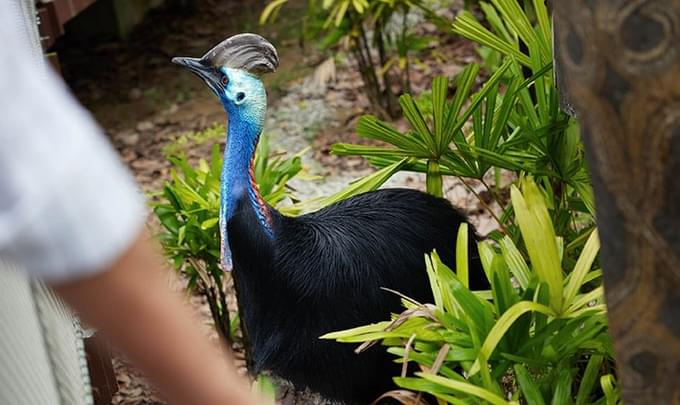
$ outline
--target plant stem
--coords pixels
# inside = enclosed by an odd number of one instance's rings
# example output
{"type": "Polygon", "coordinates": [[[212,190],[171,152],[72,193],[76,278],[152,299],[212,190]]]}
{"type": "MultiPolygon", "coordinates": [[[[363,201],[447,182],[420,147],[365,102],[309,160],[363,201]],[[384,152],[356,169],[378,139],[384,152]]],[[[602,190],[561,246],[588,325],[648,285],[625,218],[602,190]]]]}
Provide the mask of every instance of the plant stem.
{"type": "Polygon", "coordinates": [[[427,193],[437,197],[443,197],[443,181],[441,172],[440,167],[438,161],[434,160],[428,160],[427,164],[426,183],[427,193]]]}
{"type": "MultiPolygon", "coordinates": [[[[393,93],[391,79],[388,71],[385,71],[382,76],[384,87],[382,91],[383,101],[383,105],[389,114],[390,118],[396,118],[399,112],[397,106],[395,94],[393,93]]],[[[378,51],[380,70],[382,70],[387,64],[387,57],[385,47],[383,32],[383,23],[382,19],[377,19],[374,28],[374,41],[378,51]]]]}
{"type": "MultiPolygon", "coordinates": [[[[407,93],[412,93],[411,87],[410,74],[410,59],[408,54],[408,50],[406,50],[404,55],[405,61],[405,68],[403,73],[404,75],[403,88],[402,90],[407,93]]],[[[402,25],[401,40],[404,45],[406,42],[407,28],[407,18],[409,9],[405,7],[403,12],[402,25]]]]}
{"type": "Polygon", "coordinates": [[[233,339],[230,333],[230,317],[226,303],[226,297],[223,290],[223,286],[216,282],[214,277],[206,270],[203,264],[192,258],[188,258],[189,264],[199,273],[203,291],[208,303],[215,326],[218,332],[222,337],[227,345],[231,348],[233,343],[233,339]]]}
{"type": "Polygon", "coordinates": [[[500,208],[504,206],[504,202],[501,201],[498,194],[494,191],[494,189],[487,184],[482,178],[480,181],[484,186],[497,204],[498,204],[500,208]]]}
{"type": "Polygon", "coordinates": [[[456,176],[471,193],[479,200],[481,204],[490,214],[495,220],[498,224],[500,228],[502,233],[509,235],[510,233],[492,209],[472,187],[464,181],[464,179],[460,176],[456,176]]]}

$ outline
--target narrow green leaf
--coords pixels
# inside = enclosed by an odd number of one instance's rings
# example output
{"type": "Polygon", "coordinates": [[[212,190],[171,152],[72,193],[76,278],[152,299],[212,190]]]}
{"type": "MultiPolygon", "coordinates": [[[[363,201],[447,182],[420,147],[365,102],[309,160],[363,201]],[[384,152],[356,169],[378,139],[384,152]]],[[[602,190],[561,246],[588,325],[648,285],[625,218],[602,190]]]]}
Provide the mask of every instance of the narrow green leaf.
{"type": "Polygon", "coordinates": [[[455,391],[441,387],[441,385],[420,378],[412,377],[397,377],[393,379],[397,386],[414,391],[425,392],[433,395],[448,403],[456,405],[470,405],[469,401],[459,399],[451,395],[449,395],[455,391]]]}
{"type": "Polygon", "coordinates": [[[428,146],[431,153],[436,153],[437,148],[430,130],[413,98],[408,94],[404,94],[399,98],[404,116],[407,119],[411,126],[417,134],[428,146]]]}
{"type": "Polygon", "coordinates": [[[486,20],[492,28],[495,33],[501,35],[504,40],[509,43],[515,43],[517,40],[516,36],[510,34],[510,33],[505,26],[505,24],[498,14],[496,10],[493,6],[488,3],[484,2],[480,2],[479,5],[485,15],[486,20]]]}
{"type": "Polygon", "coordinates": [[[201,229],[206,230],[211,228],[216,225],[219,219],[220,218],[211,218],[206,220],[201,223],[201,229]]]}
{"type": "Polygon", "coordinates": [[[184,242],[186,234],[186,225],[184,225],[179,228],[179,230],[177,240],[177,244],[180,245],[184,242]]]}
{"type": "MultiPolygon", "coordinates": [[[[439,286],[438,273],[436,269],[431,256],[425,255],[426,270],[427,272],[431,290],[432,291],[435,305],[439,308],[445,308],[444,301],[442,296],[442,292],[439,286]]],[[[455,313],[455,309],[451,308],[448,308],[450,312],[455,313]]]]}
{"type": "Polygon", "coordinates": [[[545,402],[539,388],[533,380],[531,376],[524,366],[520,364],[515,364],[513,368],[515,372],[515,376],[520,387],[522,394],[528,405],[545,405],[545,402]]]}
{"type": "Polygon", "coordinates": [[[375,146],[370,146],[339,143],[332,145],[331,153],[338,155],[357,155],[365,157],[397,157],[401,158],[406,157],[419,157],[426,158],[426,155],[419,155],[411,151],[405,151],[400,149],[375,146]]]}
{"type": "Polygon", "coordinates": [[[600,382],[601,387],[605,395],[607,405],[617,405],[619,401],[620,397],[618,391],[615,387],[615,379],[613,375],[609,374],[601,377],[600,382]]]}
{"type": "Polygon", "coordinates": [[[565,316],[573,317],[586,307],[592,302],[601,302],[604,295],[604,290],[601,285],[585,294],[577,295],[570,305],[567,309],[565,316]]]}
{"type": "Polygon", "coordinates": [[[297,204],[294,205],[299,212],[307,212],[319,209],[350,197],[356,195],[377,189],[383,184],[392,176],[401,169],[404,164],[409,160],[405,158],[356,181],[340,191],[330,196],[297,204]]]}
{"type": "Polygon", "coordinates": [[[572,371],[567,368],[561,368],[558,375],[557,382],[553,397],[550,405],[568,405],[572,403],[571,398],[571,388],[573,377],[572,371]]]}
{"type": "Polygon", "coordinates": [[[540,280],[546,282],[549,288],[550,303],[553,310],[559,313],[562,309],[562,278],[562,269],[557,246],[555,232],[543,196],[532,179],[526,179],[523,185],[524,196],[514,185],[511,189],[511,199],[516,214],[516,218],[521,230],[533,266],[540,280]]]}
{"type": "Polygon", "coordinates": [[[390,323],[391,322],[385,321],[383,322],[375,323],[363,326],[353,328],[341,331],[333,332],[325,334],[319,337],[321,339],[327,339],[334,340],[377,332],[383,332],[390,323]]]}
{"type": "Polygon", "coordinates": [[[357,125],[357,133],[361,136],[366,138],[380,140],[391,144],[402,150],[414,151],[426,156],[429,152],[426,145],[420,140],[414,137],[401,134],[401,133],[393,128],[388,124],[380,120],[373,116],[367,115],[360,118],[357,125]]]}
{"type": "Polygon", "coordinates": [[[524,290],[526,290],[532,277],[531,272],[523,257],[512,241],[511,237],[504,236],[499,243],[502,254],[510,270],[520,286],[524,290]]]}
{"type": "Polygon", "coordinates": [[[475,386],[475,385],[468,383],[456,381],[451,379],[422,372],[417,372],[416,375],[424,379],[453,390],[477,397],[494,405],[508,405],[513,403],[504,400],[503,398],[496,394],[483,388],[475,386]]]}
{"type": "Polygon", "coordinates": [[[341,25],[344,17],[350,4],[350,0],[343,0],[336,8],[335,21],[335,25],[336,27],[341,25]]]}
{"type": "Polygon", "coordinates": [[[599,251],[600,245],[599,239],[597,231],[593,231],[587,241],[584,248],[581,253],[567,283],[566,287],[564,290],[564,305],[569,306],[583,284],[583,282],[595,259],[599,251]]]}
{"type": "Polygon", "coordinates": [[[509,27],[513,31],[527,44],[536,43],[538,40],[534,31],[533,27],[526,14],[522,9],[517,1],[499,0],[490,0],[499,11],[504,21],[509,27]]]}
{"type": "Polygon", "coordinates": [[[575,405],[584,405],[590,402],[591,393],[597,379],[599,373],[599,369],[603,361],[604,357],[600,355],[592,355],[587,364],[586,369],[581,379],[577,393],[575,405]]]}
{"type": "MultiPolygon", "coordinates": [[[[525,313],[530,312],[538,312],[550,316],[556,316],[556,313],[550,308],[534,302],[526,301],[521,301],[514,305],[499,318],[487,336],[480,350],[480,355],[489,358],[498,344],[512,324],[521,316],[525,313]]],[[[470,376],[480,372],[480,363],[478,358],[469,371],[470,376]]]]}
{"type": "Polygon", "coordinates": [[[496,50],[500,52],[504,55],[512,56],[525,66],[530,66],[531,64],[529,57],[521,52],[516,44],[512,44],[497,35],[492,33],[481,24],[471,12],[464,11],[457,16],[452,26],[453,32],[480,44],[496,50]]]}
{"type": "Polygon", "coordinates": [[[263,11],[260,16],[259,21],[259,25],[265,25],[274,12],[284,4],[288,2],[288,0],[274,0],[268,4],[263,11]]]}
{"type": "Polygon", "coordinates": [[[456,267],[457,277],[464,287],[469,288],[468,261],[468,223],[462,223],[459,227],[456,246],[456,267]]]}
{"type": "Polygon", "coordinates": [[[460,117],[458,120],[454,121],[452,130],[445,130],[445,132],[455,134],[460,130],[468,119],[476,110],[485,98],[495,87],[502,79],[504,74],[511,67],[511,61],[508,60],[498,68],[482,87],[480,91],[472,96],[470,103],[466,110],[460,117]]]}
{"type": "Polygon", "coordinates": [[[447,147],[455,133],[454,129],[456,125],[461,110],[470,93],[472,87],[478,74],[480,67],[475,64],[470,64],[461,72],[457,76],[455,81],[456,85],[456,91],[450,107],[446,114],[446,121],[442,132],[445,138],[443,141],[447,147]]]}
{"type": "Polygon", "coordinates": [[[438,76],[433,79],[432,86],[432,106],[433,112],[434,134],[439,151],[443,151],[448,145],[444,144],[445,140],[444,127],[446,116],[446,100],[448,89],[448,78],[442,76],[438,76]]]}

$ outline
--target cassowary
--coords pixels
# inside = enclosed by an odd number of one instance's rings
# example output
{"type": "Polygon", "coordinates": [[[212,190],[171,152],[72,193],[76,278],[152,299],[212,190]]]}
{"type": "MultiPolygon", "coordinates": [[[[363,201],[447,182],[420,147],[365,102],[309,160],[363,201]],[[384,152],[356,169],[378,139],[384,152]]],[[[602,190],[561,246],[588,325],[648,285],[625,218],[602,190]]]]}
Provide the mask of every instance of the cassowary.
{"type": "MultiPolygon", "coordinates": [[[[234,269],[235,287],[244,328],[250,341],[253,372],[268,371],[287,379],[300,388],[307,387],[329,398],[349,403],[368,403],[393,386],[391,378],[400,370],[383,348],[375,347],[362,354],[355,354],[352,346],[318,339],[322,334],[389,319],[390,312],[401,312],[398,296],[380,289],[386,287],[423,302],[431,302],[432,298],[424,265],[424,255],[436,249],[446,264],[455,264],[455,244],[458,227],[466,218],[447,201],[415,190],[385,189],[358,195],[315,212],[297,217],[286,217],[262,201],[253,176],[253,157],[264,122],[267,103],[265,88],[258,75],[274,71],[278,64],[277,52],[269,42],[256,34],[239,34],[223,41],[200,58],[174,58],[173,62],[182,65],[203,79],[220,100],[228,115],[228,129],[221,183],[220,229],[222,237],[222,263],[226,270],[234,269]]],[[[469,247],[471,287],[478,288],[486,285],[474,242],[469,247]]],[[[476,240],[474,232],[470,226],[470,241],[476,240]]]]}

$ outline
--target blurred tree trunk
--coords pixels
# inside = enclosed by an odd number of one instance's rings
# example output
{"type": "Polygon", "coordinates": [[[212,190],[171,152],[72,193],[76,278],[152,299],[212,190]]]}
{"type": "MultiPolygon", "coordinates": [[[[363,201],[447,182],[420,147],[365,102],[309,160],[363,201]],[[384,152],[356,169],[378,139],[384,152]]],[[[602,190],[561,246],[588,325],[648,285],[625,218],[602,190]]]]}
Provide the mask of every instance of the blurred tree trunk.
{"type": "Polygon", "coordinates": [[[556,55],[568,94],[578,113],[596,195],[598,222],[603,243],[601,261],[604,271],[611,334],[614,340],[623,399],[626,404],[680,404],[680,0],[560,0],[553,2],[555,25],[556,55]]]}

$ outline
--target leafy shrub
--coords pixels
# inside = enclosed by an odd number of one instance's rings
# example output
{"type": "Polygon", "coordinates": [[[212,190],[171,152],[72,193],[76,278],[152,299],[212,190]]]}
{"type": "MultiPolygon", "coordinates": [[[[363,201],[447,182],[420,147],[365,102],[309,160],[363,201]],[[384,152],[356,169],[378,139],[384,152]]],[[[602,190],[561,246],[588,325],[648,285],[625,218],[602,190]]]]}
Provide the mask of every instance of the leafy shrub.
{"type": "MultiPolygon", "coordinates": [[[[172,259],[175,267],[187,280],[188,291],[195,290],[206,298],[217,330],[230,343],[238,326],[238,319],[230,320],[225,292],[226,276],[220,267],[220,243],[221,237],[219,232],[220,178],[222,167],[222,158],[218,145],[213,145],[210,162],[201,159],[196,167],[192,166],[182,152],[185,137],[181,137],[180,142],[166,149],[179,154],[167,157],[174,165],[171,181],[166,182],[158,202],[154,204],[154,211],[162,226],[159,238],[166,255],[172,259]]],[[[263,136],[257,149],[254,167],[254,173],[263,198],[268,204],[275,206],[288,197],[292,198],[285,184],[302,170],[301,152],[291,157],[270,154],[267,138],[263,136]]],[[[218,126],[188,137],[194,141],[211,139],[219,131],[224,136],[224,126],[218,126]]]]}
{"type": "Polygon", "coordinates": [[[402,362],[415,362],[422,371],[413,376],[403,375],[394,379],[397,385],[410,390],[429,393],[446,402],[454,404],[486,403],[569,404],[615,403],[620,399],[613,375],[613,349],[607,330],[607,320],[602,286],[588,289],[588,283],[602,278],[602,271],[593,266],[599,249],[597,231],[591,232],[574,268],[570,272],[561,264],[562,244],[550,220],[545,196],[530,177],[522,183],[523,193],[513,186],[512,200],[521,234],[528,251],[529,264],[509,236],[497,243],[481,242],[479,247],[484,269],[491,285],[491,292],[473,292],[467,289],[467,230],[464,225],[459,231],[455,273],[444,265],[434,251],[426,261],[435,304],[418,303],[404,296],[402,301],[407,310],[392,320],[326,335],[322,338],[354,343],[364,342],[359,351],[380,340],[402,362]]]}
{"type": "Polygon", "coordinates": [[[503,58],[492,66],[490,78],[473,93],[480,67],[474,64],[465,68],[450,85],[448,78],[434,78],[431,91],[415,98],[408,94],[400,96],[400,104],[411,129],[401,132],[374,116],[361,117],[357,129],[360,136],[385,142],[389,146],[334,145],[333,152],[342,155],[361,155],[379,169],[403,161],[400,169],[426,173],[428,193],[442,195],[442,176],[477,179],[504,211],[495,217],[500,229],[478,247],[492,289],[476,293],[467,289],[466,229],[460,231],[456,273],[447,268],[434,252],[426,261],[435,303],[416,303],[404,296],[405,312],[389,321],[323,336],[345,342],[364,342],[359,350],[379,340],[403,361],[415,362],[424,370],[413,377],[403,375],[394,379],[400,387],[437,396],[443,401],[456,404],[483,403],[617,403],[619,398],[603,299],[602,273],[596,266],[599,243],[594,225],[594,203],[577,121],[560,110],[559,93],[553,81],[550,18],[542,0],[534,0],[523,10],[516,0],[494,0],[478,3],[490,29],[478,22],[471,13],[464,10],[450,27],[452,32],[470,39],[503,58]],[[505,200],[498,184],[488,185],[489,172],[512,171],[515,181],[509,186],[512,204],[505,200]]]}
{"type": "MultiPolygon", "coordinates": [[[[479,180],[504,211],[500,216],[493,214],[501,231],[517,240],[518,231],[513,221],[512,208],[503,197],[498,184],[488,184],[488,173],[506,170],[514,173],[516,180],[532,174],[548,199],[551,217],[557,233],[570,243],[569,254],[581,246],[593,226],[594,202],[577,121],[560,110],[558,91],[553,81],[550,19],[542,1],[535,1],[532,9],[537,23],[532,25],[531,20],[515,0],[493,0],[493,5],[479,2],[493,33],[477,21],[471,13],[463,11],[450,29],[504,56],[503,61],[477,93],[471,94],[481,67],[474,64],[467,66],[453,81],[453,98],[448,99],[450,80],[442,76],[433,80],[431,93],[417,102],[408,93],[399,97],[403,113],[411,128],[403,133],[394,129],[390,124],[372,116],[363,116],[356,127],[359,135],[388,143],[389,147],[336,144],[332,152],[341,155],[361,155],[378,167],[384,167],[406,157],[412,158],[402,169],[427,173],[427,192],[442,196],[442,175],[479,180]],[[531,76],[525,80],[522,69],[530,71],[531,76]],[[529,53],[520,52],[520,43],[524,44],[529,53]]],[[[503,235],[495,232],[492,236],[497,239],[503,235]]]]}

